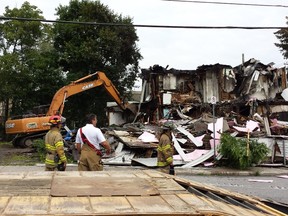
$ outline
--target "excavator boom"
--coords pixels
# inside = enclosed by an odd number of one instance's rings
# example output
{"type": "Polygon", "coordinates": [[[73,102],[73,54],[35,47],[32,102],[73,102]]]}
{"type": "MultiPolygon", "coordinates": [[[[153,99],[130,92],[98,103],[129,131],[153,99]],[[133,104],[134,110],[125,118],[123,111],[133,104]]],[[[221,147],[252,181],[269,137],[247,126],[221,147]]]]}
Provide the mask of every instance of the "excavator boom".
{"type": "Polygon", "coordinates": [[[72,82],[72,83],[68,85],[63,87],[57,91],[52,100],[52,102],[47,113],[47,116],[49,116],[57,114],[57,113],[61,115],[63,112],[65,100],[69,97],[78,93],[89,90],[98,86],[99,86],[103,85],[109,94],[116,102],[122,110],[125,110],[127,105],[123,103],[120,97],[120,95],[118,91],[112,83],[106,76],[105,73],[101,72],[98,71],[98,72],[91,74],[80,79],[72,82]],[[90,79],[92,81],[86,81],[90,79]]]}

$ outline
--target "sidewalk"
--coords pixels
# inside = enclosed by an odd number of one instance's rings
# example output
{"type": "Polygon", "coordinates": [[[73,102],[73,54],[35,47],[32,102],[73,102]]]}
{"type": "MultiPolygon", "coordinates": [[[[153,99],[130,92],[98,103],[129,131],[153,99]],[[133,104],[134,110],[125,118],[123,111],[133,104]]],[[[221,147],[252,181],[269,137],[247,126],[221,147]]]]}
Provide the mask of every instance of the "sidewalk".
{"type": "MultiPolygon", "coordinates": [[[[221,167],[213,167],[209,168],[205,167],[197,167],[187,168],[175,167],[175,171],[176,175],[211,175],[234,176],[271,176],[284,175],[288,175],[288,167],[252,167],[247,170],[238,170],[229,168],[221,167]]],[[[9,172],[15,172],[38,171],[45,171],[44,164],[39,164],[35,166],[0,166],[0,173],[9,172]]],[[[134,169],[151,169],[143,166],[110,166],[106,165],[108,166],[104,166],[104,170],[116,170],[122,171],[134,169]]],[[[67,171],[77,171],[77,164],[68,164],[66,170],[67,171]]]]}
{"type": "Polygon", "coordinates": [[[272,167],[252,167],[247,170],[238,170],[229,168],[221,167],[216,167],[210,168],[202,167],[184,168],[186,169],[176,167],[175,170],[176,174],[181,175],[213,175],[234,176],[271,176],[284,175],[288,175],[288,168],[286,167],[276,167],[278,168],[272,167]]]}

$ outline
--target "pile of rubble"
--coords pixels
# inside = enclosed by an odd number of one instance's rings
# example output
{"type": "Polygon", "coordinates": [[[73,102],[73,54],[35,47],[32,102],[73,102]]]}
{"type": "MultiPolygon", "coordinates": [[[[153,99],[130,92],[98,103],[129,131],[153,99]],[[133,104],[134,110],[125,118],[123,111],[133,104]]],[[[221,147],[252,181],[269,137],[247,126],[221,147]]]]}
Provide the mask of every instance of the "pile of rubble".
{"type": "MultiPolygon", "coordinates": [[[[173,141],[175,150],[174,159],[174,165],[186,168],[200,165],[205,166],[214,166],[213,160],[221,160],[221,156],[217,151],[217,147],[220,142],[221,134],[224,132],[236,137],[248,139],[255,139],[266,144],[271,149],[270,160],[271,164],[275,165],[275,162],[281,162],[287,153],[285,150],[286,136],[280,135],[272,135],[268,136],[266,129],[276,130],[278,131],[286,128],[285,122],[278,121],[275,119],[272,120],[272,126],[265,125],[264,119],[259,120],[259,116],[255,116],[255,119],[247,119],[245,125],[237,123],[236,119],[230,120],[223,117],[216,118],[208,114],[203,114],[202,118],[191,120],[193,119],[172,120],[174,119],[159,121],[159,125],[166,121],[171,121],[175,126],[173,133],[173,141]]],[[[124,127],[107,131],[108,140],[114,150],[112,155],[104,159],[104,164],[119,165],[143,165],[149,167],[156,167],[157,155],[156,151],[158,140],[158,135],[161,129],[158,125],[129,124],[124,127]]]]}
{"type": "MultiPolygon", "coordinates": [[[[186,167],[191,167],[199,165],[212,166],[214,160],[222,158],[217,151],[222,132],[229,133],[235,137],[250,139],[257,139],[258,142],[265,143],[271,150],[268,163],[274,165],[279,163],[286,166],[286,158],[288,154],[287,138],[288,116],[288,102],[287,71],[285,67],[275,68],[271,62],[267,66],[254,58],[235,67],[220,64],[210,65],[203,65],[194,70],[183,70],[169,69],[156,65],[147,69],[142,69],[142,78],[143,82],[138,112],[133,124],[125,124],[120,128],[108,129],[109,140],[115,151],[114,156],[103,160],[107,164],[127,165],[140,164],[151,167],[156,166],[156,151],[158,139],[159,127],[165,121],[171,121],[176,127],[173,138],[175,150],[174,161],[175,165],[186,167]]],[[[114,123],[119,122],[119,115],[114,122],[111,116],[108,121],[114,123]]],[[[108,112],[114,112],[113,117],[118,110],[110,108],[108,112]]]]}

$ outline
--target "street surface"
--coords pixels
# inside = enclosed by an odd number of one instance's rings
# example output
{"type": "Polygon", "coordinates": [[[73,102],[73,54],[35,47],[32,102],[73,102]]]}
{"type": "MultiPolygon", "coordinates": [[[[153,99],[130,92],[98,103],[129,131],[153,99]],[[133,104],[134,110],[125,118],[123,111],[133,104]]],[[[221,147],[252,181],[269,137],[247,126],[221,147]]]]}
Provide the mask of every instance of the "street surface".
{"type": "Polygon", "coordinates": [[[179,177],[194,181],[211,185],[250,196],[258,197],[261,198],[266,199],[270,201],[275,201],[281,203],[288,204],[288,179],[278,177],[266,176],[206,176],[178,175],[179,177]]]}

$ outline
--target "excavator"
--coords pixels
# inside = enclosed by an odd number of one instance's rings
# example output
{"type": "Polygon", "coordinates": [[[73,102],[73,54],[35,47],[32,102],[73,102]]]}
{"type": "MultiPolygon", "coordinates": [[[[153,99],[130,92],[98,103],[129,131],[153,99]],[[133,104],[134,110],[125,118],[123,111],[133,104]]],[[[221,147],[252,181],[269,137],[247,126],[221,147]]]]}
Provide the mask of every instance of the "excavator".
{"type": "Polygon", "coordinates": [[[31,146],[33,142],[33,140],[44,136],[46,132],[51,128],[48,122],[50,116],[57,114],[62,115],[64,109],[64,105],[67,98],[71,96],[91,89],[99,86],[103,86],[108,93],[115,101],[122,110],[124,111],[128,110],[130,115],[136,115],[137,109],[135,104],[131,104],[122,100],[118,91],[112,83],[106,76],[104,72],[98,71],[94,73],[81,78],[59,89],[54,96],[46,114],[37,114],[25,115],[17,118],[12,118],[8,119],[5,123],[5,130],[6,134],[16,135],[12,142],[15,147],[21,147],[23,148],[31,146]]]}

